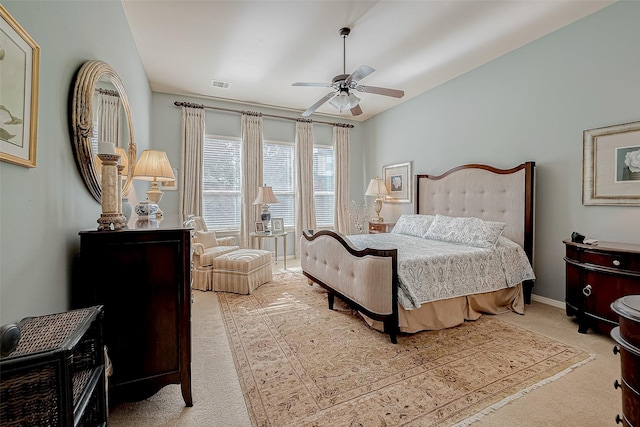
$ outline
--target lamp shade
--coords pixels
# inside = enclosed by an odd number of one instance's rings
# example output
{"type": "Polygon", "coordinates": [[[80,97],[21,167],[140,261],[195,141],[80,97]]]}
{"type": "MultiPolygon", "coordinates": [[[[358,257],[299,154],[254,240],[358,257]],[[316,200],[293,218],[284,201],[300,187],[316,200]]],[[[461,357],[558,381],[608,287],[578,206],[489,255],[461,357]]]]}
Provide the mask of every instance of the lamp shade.
{"type": "Polygon", "coordinates": [[[355,94],[345,91],[341,91],[338,95],[332,98],[329,102],[333,107],[338,109],[341,113],[344,110],[349,110],[353,108],[359,104],[360,100],[355,94]]]}
{"type": "Polygon", "coordinates": [[[167,156],[165,152],[156,150],[145,150],[142,153],[138,161],[135,166],[134,173],[134,178],[137,179],[150,181],[154,181],[158,179],[169,180],[176,180],[167,156]]]}
{"type": "Polygon", "coordinates": [[[276,197],[273,192],[272,187],[268,186],[264,186],[262,187],[258,187],[258,195],[254,201],[252,205],[260,205],[278,203],[278,199],[276,197]]]}
{"type": "Polygon", "coordinates": [[[370,181],[365,194],[369,196],[389,195],[389,193],[387,188],[383,180],[378,177],[375,178],[370,180],[370,181]]]}

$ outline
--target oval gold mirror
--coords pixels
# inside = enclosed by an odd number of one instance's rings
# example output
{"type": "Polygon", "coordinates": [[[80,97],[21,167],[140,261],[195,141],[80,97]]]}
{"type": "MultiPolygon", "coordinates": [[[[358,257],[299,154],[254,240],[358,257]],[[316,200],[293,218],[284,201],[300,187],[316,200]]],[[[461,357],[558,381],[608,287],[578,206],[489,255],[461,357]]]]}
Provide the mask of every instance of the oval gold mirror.
{"type": "Polygon", "coordinates": [[[76,75],[71,106],[71,121],[75,158],[78,167],[86,186],[96,201],[101,202],[101,188],[99,159],[97,159],[99,141],[108,138],[118,148],[123,148],[128,157],[129,164],[126,170],[126,179],[123,186],[123,195],[127,195],[132,184],[133,172],[137,154],[130,108],[124,87],[118,75],[109,65],[102,61],[92,60],[84,63],[76,75]]]}

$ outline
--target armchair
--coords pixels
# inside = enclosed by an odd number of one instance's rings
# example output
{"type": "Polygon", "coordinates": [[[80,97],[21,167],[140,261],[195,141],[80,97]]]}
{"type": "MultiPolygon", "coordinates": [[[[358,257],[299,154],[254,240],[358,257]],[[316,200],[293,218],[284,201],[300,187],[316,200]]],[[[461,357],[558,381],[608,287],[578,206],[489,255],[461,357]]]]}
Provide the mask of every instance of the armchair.
{"type": "Polygon", "coordinates": [[[208,231],[203,218],[199,217],[194,217],[193,221],[194,229],[192,245],[192,264],[193,288],[204,291],[213,290],[213,260],[219,256],[236,250],[240,248],[236,243],[234,237],[217,238],[215,231],[208,231]]]}

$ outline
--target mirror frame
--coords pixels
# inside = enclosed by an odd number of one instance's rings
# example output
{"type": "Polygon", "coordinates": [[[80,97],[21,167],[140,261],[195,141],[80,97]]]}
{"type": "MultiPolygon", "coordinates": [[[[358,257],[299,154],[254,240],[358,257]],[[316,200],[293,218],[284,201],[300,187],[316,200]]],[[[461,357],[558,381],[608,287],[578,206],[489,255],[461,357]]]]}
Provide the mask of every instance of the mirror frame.
{"type": "Polygon", "coordinates": [[[95,166],[94,159],[95,154],[92,149],[91,139],[93,132],[93,101],[97,82],[104,77],[108,77],[111,83],[115,86],[120,98],[128,124],[129,134],[129,142],[127,150],[129,158],[129,165],[127,179],[123,188],[123,196],[127,195],[130,189],[137,156],[137,150],[135,142],[133,123],[130,108],[124,87],[118,75],[107,63],[97,60],[92,60],[84,63],[76,74],[71,105],[71,125],[73,136],[73,144],[76,163],[87,188],[96,201],[101,203],[102,192],[100,175],[95,166]]]}

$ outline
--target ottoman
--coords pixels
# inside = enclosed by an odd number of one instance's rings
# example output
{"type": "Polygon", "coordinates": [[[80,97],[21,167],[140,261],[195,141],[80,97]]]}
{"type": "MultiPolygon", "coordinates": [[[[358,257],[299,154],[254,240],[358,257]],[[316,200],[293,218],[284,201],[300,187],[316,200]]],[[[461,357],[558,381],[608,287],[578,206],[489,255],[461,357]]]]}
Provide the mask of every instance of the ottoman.
{"type": "Polygon", "coordinates": [[[213,290],[243,294],[249,294],[258,287],[272,279],[271,253],[269,251],[253,249],[239,249],[216,257],[213,261],[213,290]]]}

